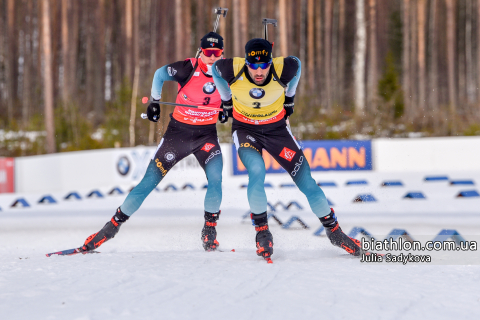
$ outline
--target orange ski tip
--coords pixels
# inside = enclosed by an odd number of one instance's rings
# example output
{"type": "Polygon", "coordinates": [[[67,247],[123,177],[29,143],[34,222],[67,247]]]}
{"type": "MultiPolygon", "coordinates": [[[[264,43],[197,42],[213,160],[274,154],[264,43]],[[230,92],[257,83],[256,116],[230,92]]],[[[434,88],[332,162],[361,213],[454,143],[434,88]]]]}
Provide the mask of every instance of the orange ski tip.
{"type": "Polygon", "coordinates": [[[267,258],[266,260],[268,264],[273,264],[273,260],[272,262],[271,258],[267,258]]]}
{"type": "Polygon", "coordinates": [[[232,249],[231,252],[235,252],[235,249],[232,249]]]}
{"type": "Polygon", "coordinates": [[[148,97],[143,97],[142,99],[142,103],[145,104],[148,102],[148,97]]]}

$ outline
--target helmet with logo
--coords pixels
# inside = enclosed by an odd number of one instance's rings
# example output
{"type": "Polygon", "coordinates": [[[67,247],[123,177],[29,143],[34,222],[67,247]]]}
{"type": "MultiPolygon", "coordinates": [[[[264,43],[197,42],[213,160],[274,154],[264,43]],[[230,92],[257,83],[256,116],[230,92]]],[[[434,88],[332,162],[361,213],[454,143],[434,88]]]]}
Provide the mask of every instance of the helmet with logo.
{"type": "Polygon", "coordinates": [[[223,50],[224,46],[223,39],[220,35],[214,32],[208,32],[201,40],[201,48],[204,49],[219,49],[223,50]]]}
{"type": "Polygon", "coordinates": [[[272,58],[272,44],[267,40],[260,38],[255,38],[248,41],[245,46],[245,50],[246,60],[250,63],[261,63],[270,62],[272,58]]]}

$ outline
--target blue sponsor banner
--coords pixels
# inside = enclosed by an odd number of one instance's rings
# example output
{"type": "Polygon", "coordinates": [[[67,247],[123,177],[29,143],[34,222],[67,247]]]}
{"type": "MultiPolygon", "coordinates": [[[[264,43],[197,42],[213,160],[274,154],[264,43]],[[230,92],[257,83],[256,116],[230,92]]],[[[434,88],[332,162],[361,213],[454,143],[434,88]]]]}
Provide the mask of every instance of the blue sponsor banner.
{"type": "MultiPolygon", "coordinates": [[[[312,171],[328,171],[332,170],[339,171],[368,170],[372,170],[372,149],[370,140],[325,140],[317,141],[302,141],[300,144],[312,171]]],[[[282,173],[286,172],[272,156],[263,149],[263,157],[267,173],[282,173]]],[[[233,171],[234,175],[238,175],[247,174],[247,170],[239,158],[235,145],[232,143],[232,149],[233,171]]]]}

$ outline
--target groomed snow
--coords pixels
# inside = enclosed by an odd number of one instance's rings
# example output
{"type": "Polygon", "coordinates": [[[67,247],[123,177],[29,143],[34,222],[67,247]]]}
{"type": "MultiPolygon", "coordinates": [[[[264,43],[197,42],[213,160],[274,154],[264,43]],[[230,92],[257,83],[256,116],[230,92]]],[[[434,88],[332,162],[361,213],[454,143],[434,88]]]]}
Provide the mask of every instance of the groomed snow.
{"type": "MultiPolygon", "coordinates": [[[[255,255],[254,228],[242,215],[247,212],[246,190],[238,187],[246,181],[246,177],[224,178],[224,202],[217,230],[221,247],[226,252],[204,252],[199,239],[204,217],[202,210],[204,191],[198,188],[206,181],[195,181],[196,191],[154,192],[139,211],[124,225],[116,237],[99,248],[100,254],[94,254],[46,258],[45,253],[77,247],[91,234],[98,231],[112,216],[116,207],[122,203],[124,196],[107,196],[103,199],[61,200],[65,194],[52,194],[59,204],[41,205],[36,203],[44,194],[0,195],[0,319],[323,319],[478,319],[480,315],[480,263],[455,261],[442,265],[436,263],[366,264],[331,245],[325,236],[312,236],[321,224],[309,209],[305,198],[294,188],[278,188],[278,184],[291,182],[287,175],[269,175],[266,180],[275,186],[267,191],[270,203],[297,201],[304,209],[278,210],[278,217],[284,221],[296,214],[311,228],[286,230],[270,221],[275,245],[274,262],[271,266],[255,255]],[[24,197],[31,204],[31,208],[9,208],[17,197],[24,197]]],[[[414,235],[424,235],[433,238],[442,229],[455,229],[468,240],[477,239],[480,234],[480,200],[454,198],[460,188],[441,183],[433,185],[422,182],[423,175],[413,174],[394,175],[367,173],[314,174],[317,181],[337,181],[338,188],[324,188],[326,195],[334,204],[341,226],[347,234],[354,226],[360,226],[382,239],[394,228],[404,228],[414,235]],[[376,203],[352,203],[357,193],[372,193],[378,198],[376,203]],[[408,191],[424,191],[427,195],[427,200],[405,200],[401,197],[408,191]],[[379,188],[382,180],[404,179],[405,187],[379,188]],[[344,187],[345,180],[367,178],[369,185],[362,187],[344,187]]],[[[472,178],[480,184],[479,174],[465,173],[461,178],[472,178]]],[[[105,186],[101,192],[106,192],[114,186],[105,186]]],[[[92,190],[78,190],[83,196],[92,190]]],[[[479,251],[467,253],[478,258],[479,251]]]]}

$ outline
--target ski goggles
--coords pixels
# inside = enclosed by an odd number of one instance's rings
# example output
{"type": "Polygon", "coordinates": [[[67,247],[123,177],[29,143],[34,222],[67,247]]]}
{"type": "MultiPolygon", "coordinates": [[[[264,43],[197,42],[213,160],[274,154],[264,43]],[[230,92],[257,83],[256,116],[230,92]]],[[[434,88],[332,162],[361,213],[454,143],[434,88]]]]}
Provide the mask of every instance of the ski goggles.
{"type": "Polygon", "coordinates": [[[203,48],[201,49],[203,53],[206,57],[211,57],[213,54],[215,57],[219,57],[223,54],[223,50],[221,49],[203,49],[203,48]]]}
{"type": "Polygon", "coordinates": [[[245,62],[248,67],[254,70],[258,70],[256,69],[261,68],[263,70],[267,69],[272,63],[272,60],[268,61],[270,62],[260,63],[251,63],[246,60],[245,62]]]}

